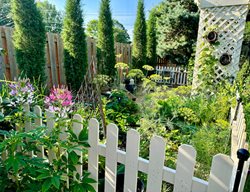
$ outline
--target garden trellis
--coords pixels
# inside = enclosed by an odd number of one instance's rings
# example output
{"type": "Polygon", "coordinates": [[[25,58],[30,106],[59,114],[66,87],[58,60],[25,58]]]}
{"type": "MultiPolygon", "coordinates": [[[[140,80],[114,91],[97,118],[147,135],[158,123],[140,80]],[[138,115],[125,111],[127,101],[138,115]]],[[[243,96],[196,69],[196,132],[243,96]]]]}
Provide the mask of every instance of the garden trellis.
{"type": "MultiPolygon", "coordinates": [[[[147,182],[146,191],[151,192],[160,192],[163,180],[174,185],[174,192],[185,192],[189,191],[196,192],[213,192],[218,191],[223,192],[227,192],[232,190],[234,178],[236,173],[237,160],[234,162],[232,158],[223,154],[219,154],[213,157],[212,165],[208,182],[193,176],[195,168],[196,159],[196,151],[192,146],[186,145],[180,145],[178,152],[176,170],[164,166],[166,143],[162,137],[154,136],[151,140],[149,148],[150,148],[149,160],[144,159],[139,156],[140,136],[138,132],[132,129],[127,132],[126,152],[119,149],[118,146],[118,127],[114,124],[109,124],[107,128],[107,137],[105,145],[99,142],[99,122],[95,119],[90,119],[88,126],[88,141],[90,146],[88,150],[88,170],[91,174],[91,177],[98,181],[98,168],[99,156],[105,157],[105,192],[116,192],[117,172],[117,163],[125,164],[124,191],[136,191],[138,173],[139,171],[147,174],[147,182]]],[[[39,106],[35,106],[34,111],[37,116],[34,122],[27,118],[25,120],[25,131],[33,130],[31,129],[42,126],[42,111],[39,106]]],[[[83,120],[81,116],[76,114],[73,118],[74,122],[72,131],[78,136],[83,128],[82,124],[83,120]]],[[[46,112],[47,126],[49,132],[53,130],[56,121],[52,112],[46,112]]],[[[52,150],[48,150],[48,157],[44,155],[44,150],[42,146],[38,147],[41,151],[37,155],[52,162],[54,155],[52,150]]],[[[83,167],[82,162],[83,156],[81,151],[75,151],[80,156],[78,165],[76,167],[76,172],[82,176],[83,172],[83,167]]],[[[243,190],[244,183],[248,168],[249,162],[246,162],[243,175],[240,186],[240,191],[243,190]]],[[[67,127],[63,127],[61,135],[62,140],[66,139],[68,133],[66,133],[67,127]]],[[[238,111],[239,124],[244,123],[242,119],[241,110],[238,111]]],[[[26,104],[24,108],[25,113],[29,115],[30,109],[29,105],[26,104]]],[[[96,183],[92,185],[98,192],[98,184],[96,183]]],[[[6,158],[6,154],[2,154],[2,158],[6,158]]],[[[232,110],[232,115],[234,115],[234,110],[232,110]]],[[[239,128],[241,126],[235,126],[239,128]]]]}
{"type": "Polygon", "coordinates": [[[196,89],[201,83],[198,77],[200,67],[199,58],[203,50],[207,48],[206,46],[202,46],[202,42],[207,41],[207,36],[209,32],[214,32],[217,34],[216,40],[220,43],[216,49],[214,54],[217,59],[218,57],[218,62],[215,68],[215,77],[214,77],[217,82],[224,79],[229,78],[235,79],[236,75],[239,70],[239,63],[244,31],[248,9],[248,5],[250,4],[249,0],[196,0],[200,10],[200,18],[198,36],[196,54],[195,65],[193,77],[193,89],[196,89]],[[225,64],[226,65],[219,63],[219,60],[222,59],[223,55],[227,55],[230,62],[225,64]],[[209,31],[209,27],[213,27],[216,29],[209,31]]]}

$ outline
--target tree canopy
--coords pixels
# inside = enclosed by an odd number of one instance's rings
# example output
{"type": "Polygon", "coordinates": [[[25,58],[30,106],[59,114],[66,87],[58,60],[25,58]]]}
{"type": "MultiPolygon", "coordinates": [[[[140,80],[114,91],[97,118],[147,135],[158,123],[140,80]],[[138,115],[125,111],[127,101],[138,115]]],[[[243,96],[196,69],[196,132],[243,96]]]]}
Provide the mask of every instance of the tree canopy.
{"type": "Polygon", "coordinates": [[[55,6],[55,5],[49,3],[48,0],[44,0],[46,1],[39,1],[37,2],[37,6],[41,13],[43,17],[43,20],[45,24],[45,28],[47,32],[60,33],[62,29],[63,21],[63,16],[62,12],[58,11],[55,6]]]}
{"type": "Polygon", "coordinates": [[[12,0],[11,2],[12,14],[15,28],[14,29],[14,33],[13,38],[14,42],[14,46],[16,50],[16,57],[19,69],[22,74],[26,76],[32,80],[37,80],[39,79],[41,83],[45,83],[46,78],[45,75],[45,43],[46,39],[45,34],[45,29],[44,25],[42,21],[42,17],[35,4],[34,0],[12,0]]]}
{"type": "Polygon", "coordinates": [[[110,0],[101,0],[98,23],[98,39],[97,43],[99,55],[98,64],[99,71],[103,74],[113,76],[115,73],[114,67],[116,62],[114,44],[114,39],[113,22],[110,7],[110,0]]]}
{"type": "Polygon", "coordinates": [[[137,11],[136,19],[134,27],[133,45],[132,56],[133,60],[132,63],[134,68],[137,68],[142,69],[142,66],[146,64],[146,46],[147,42],[146,31],[146,24],[144,8],[144,1],[142,0],[138,0],[137,11]]]}
{"type": "MultiPolygon", "coordinates": [[[[114,40],[115,42],[124,43],[130,43],[130,38],[126,28],[117,20],[113,19],[113,24],[114,40]]],[[[89,23],[87,25],[86,32],[87,36],[91,37],[97,40],[98,38],[98,20],[94,20],[96,19],[89,21],[89,23]]]]}
{"type": "Polygon", "coordinates": [[[11,10],[11,1],[9,0],[0,0],[0,26],[3,26],[4,25],[12,27],[14,24],[12,17],[11,10]]]}
{"type": "Polygon", "coordinates": [[[198,9],[193,0],[169,0],[161,3],[157,8],[157,39],[158,43],[157,48],[157,54],[162,57],[168,57],[173,63],[180,64],[187,64],[190,57],[193,52],[193,47],[197,39],[198,23],[199,17],[198,13],[198,9]]]}
{"type": "Polygon", "coordinates": [[[84,28],[83,27],[83,21],[82,12],[80,4],[80,0],[66,0],[66,11],[63,26],[62,36],[64,44],[64,63],[66,80],[68,85],[70,85],[71,89],[75,91],[78,91],[84,78],[87,68],[87,48],[84,28]]]}
{"type": "Polygon", "coordinates": [[[148,65],[155,66],[157,61],[156,47],[157,47],[156,30],[156,14],[155,9],[152,9],[150,12],[149,18],[147,22],[147,63],[148,65]]]}

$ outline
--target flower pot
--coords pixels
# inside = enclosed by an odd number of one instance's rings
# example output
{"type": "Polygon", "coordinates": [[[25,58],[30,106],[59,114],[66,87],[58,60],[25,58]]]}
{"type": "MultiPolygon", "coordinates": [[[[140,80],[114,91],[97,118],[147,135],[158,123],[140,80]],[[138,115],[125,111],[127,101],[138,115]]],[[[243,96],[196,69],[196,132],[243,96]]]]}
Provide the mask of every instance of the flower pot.
{"type": "Polygon", "coordinates": [[[220,58],[220,63],[224,66],[225,66],[231,63],[232,59],[232,56],[226,53],[222,54],[222,56],[220,58]]]}
{"type": "Polygon", "coordinates": [[[208,42],[211,43],[215,43],[217,41],[218,37],[218,36],[217,32],[213,31],[212,31],[208,33],[207,37],[206,37],[208,42]]]}

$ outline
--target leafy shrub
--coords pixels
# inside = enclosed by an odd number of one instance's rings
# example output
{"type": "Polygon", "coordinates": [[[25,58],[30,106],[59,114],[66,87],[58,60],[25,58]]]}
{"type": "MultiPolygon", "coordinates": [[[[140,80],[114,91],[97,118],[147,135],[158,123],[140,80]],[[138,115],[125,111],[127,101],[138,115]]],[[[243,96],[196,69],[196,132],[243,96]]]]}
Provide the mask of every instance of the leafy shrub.
{"type": "Polygon", "coordinates": [[[217,154],[220,153],[228,154],[230,151],[230,126],[228,122],[224,120],[216,120],[218,121],[214,124],[210,126],[204,126],[200,128],[199,129],[194,135],[191,142],[192,144],[195,148],[197,152],[197,158],[198,166],[196,172],[196,176],[206,179],[207,178],[209,174],[212,161],[212,157],[217,154]]]}
{"type": "MultiPolygon", "coordinates": [[[[22,132],[15,131],[13,130],[9,132],[5,131],[0,131],[0,134],[5,136],[5,139],[0,144],[0,156],[7,152],[8,156],[4,159],[1,159],[0,164],[1,173],[0,176],[0,181],[3,191],[40,191],[44,192],[49,191],[53,191],[58,192],[63,190],[66,191],[78,192],[79,190],[84,191],[94,191],[94,190],[90,183],[96,182],[93,179],[89,178],[89,173],[85,172],[82,178],[80,178],[79,174],[75,174],[75,167],[79,162],[79,157],[75,151],[80,150],[80,146],[84,149],[88,148],[87,139],[87,132],[85,127],[78,137],[72,132],[71,127],[68,126],[67,139],[63,140],[60,139],[61,130],[60,129],[60,125],[56,123],[51,133],[47,132],[48,127],[38,127],[30,131],[22,132]],[[48,150],[52,150],[55,155],[51,163],[46,159],[42,159],[36,155],[40,152],[37,146],[42,146],[48,150]],[[67,182],[65,178],[66,175],[69,179],[69,189],[67,189],[67,182]],[[36,154],[31,157],[32,153],[36,154]]],[[[70,119],[71,123],[68,125],[73,125],[70,119]]]]}
{"type": "Polygon", "coordinates": [[[111,122],[115,123],[119,128],[120,129],[119,136],[121,142],[124,147],[126,139],[126,132],[129,128],[133,127],[137,127],[137,122],[140,118],[139,110],[139,106],[132,100],[128,98],[128,97],[124,91],[118,91],[116,90],[112,92],[111,96],[108,101],[105,102],[105,113],[107,120],[108,123],[111,122]]]}

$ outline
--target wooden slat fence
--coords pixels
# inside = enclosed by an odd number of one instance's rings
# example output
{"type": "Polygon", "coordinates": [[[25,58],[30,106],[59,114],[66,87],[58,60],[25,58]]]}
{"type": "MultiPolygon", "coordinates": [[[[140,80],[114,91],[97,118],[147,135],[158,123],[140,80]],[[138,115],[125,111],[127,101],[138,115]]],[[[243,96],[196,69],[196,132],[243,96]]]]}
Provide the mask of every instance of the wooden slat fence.
{"type": "MultiPolygon", "coordinates": [[[[176,170],[164,166],[166,143],[164,139],[155,135],[151,140],[149,148],[150,148],[149,160],[144,159],[139,156],[140,136],[138,132],[132,129],[127,132],[127,139],[126,152],[119,149],[118,146],[118,127],[114,124],[109,124],[107,128],[107,133],[106,144],[99,143],[99,122],[95,119],[89,120],[88,135],[90,147],[88,150],[88,170],[91,174],[91,177],[98,181],[98,169],[99,156],[105,157],[105,192],[116,192],[117,174],[117,163],[125,164],[124,191],[136,191],[138,172],[141,172],[147,174],[147,182],[146,191],[151,192],[160,192],[163,181],[174,185],[174,192],[185,192],[189,191],[196,192],[226,192],[231,191],[232,183],[232,179],[235,174],[233,160],[228,156],[221,154],[214,156],[211,169],[210,176],[208,182],[200,179],[193,176],[195,168],[196,158],[196,151],[192,146],[186,145],[180,145],[178,152],[176,170]]],[[[42,112],[40,106],[35,106],[34,111],[38,117],[34,122],[26,118],[25,127],[27,131],[42,125],[42,112]]],[[[83,120],[80,115],[74,115],[74,119],[73,132],[78,136],[82,128],[82,124],[83,120]]],[[[54,128],[55,122],[54,113],[46,112],[48,132],[54,128]]],[[[52,150],[48,150],[48,158],[49,162],[52,162],[55,155],[52,150]]],[[[76,168],[77,172],[82,176],[83,165],[79,164],[76,168]]],[[[41,152],[39,156],[43,158],[47,158],[44,154],[44,149],[40,146],[41,152]]],[[[63,139],[67,139],[67,133],[62,131],[60,138],[63,139]]],[[[26,104],[24,107],[26,113],[29,113],[30,107],[26,104]]],[[[94,183],[93,186],[96,190],[98,192],[98,183],[94,183]]],[[[80,155],[80,162],[82,162],[82,153],[78,151],[78,155],[80,155]]],[[[65,127],[61,130],[66,131],[68,127],[65,127]]],[[[6,154],[2,157],[5,158],[6,154]]]]}
{"type": "Polygon", "coordinates": [[[156,74],[160,75],[162,78],[163,79],[156,81],[159,83],[165,84],[173,86],[176,85],[180,86],[183,85],[187,85],[187,72],[186,68],[176,67],[157,66],[156,66],[156,74]],[[166,79],[167,78],[169,79],[166,79]]]}
{"type": "MultiPolygon", "coordinates": [[[[47,69],[46,67],[47,82],[48,86],[56,85],[61,84],[65,84],[66,80],[64,71],[63,54],[63,44],[61,36],[59,34],[47,33],[46,36],[46,45],[45,49],[46,57],[46,61],[47,69]]],[[[13,28],[2,26],[0,26],[0,48],[2,48],[7,52],[3,56],[4,69],[3,69],[5,76],[7,80],[13,80],[17,77],[19,73],[18,66],[16,62],[15,54],[15,50],[12,41],[13,28]]],[[[126,63],[130,65],[132,61],[131,54],[131,45],[127,44],[115,43],[115,47],[116,55],[121,54],[123,55],[119,58],[117,58],[117,61],[126,63]]],[[[89,65],[93,59],[97,62],[96,55],[96,43],[94,39],[88,37],[87,39],[88,59],[89,65]]]]}

